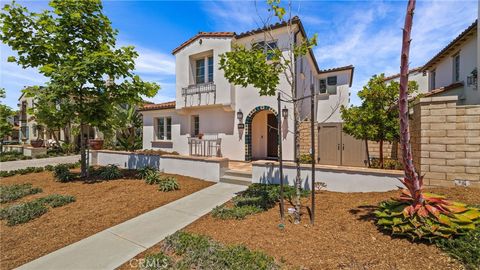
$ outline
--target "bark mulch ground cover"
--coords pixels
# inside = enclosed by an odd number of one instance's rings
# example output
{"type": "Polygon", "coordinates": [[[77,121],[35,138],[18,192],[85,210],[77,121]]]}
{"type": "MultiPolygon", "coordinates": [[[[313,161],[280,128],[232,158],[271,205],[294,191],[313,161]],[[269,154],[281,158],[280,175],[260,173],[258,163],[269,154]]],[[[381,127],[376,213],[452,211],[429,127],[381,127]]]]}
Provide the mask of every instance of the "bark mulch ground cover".
{"type": "Polygon", "coordinates": [[[1,204],[2,208],[10,205],[28,201],[51,194],[71,195],[76,197],[76,202],[57,208],[52,208],[45,214],[27,223],[14,226],[7,226],[5,221],[0,222],[0,240],[1,254],[0,269],[11,269],[87,237],[105,229],[137,216],[209,186],[214,183],[199,180],[194,178],[176,175],[181,190],[170,192],[158,192],[158,185],[148,185],[142,180],[125,178],[116,180],[88,183],[77,181],[65,183],[56,182],[51,172],[43,172],[24,175],[18,175],[1,179],[0,185],[7,185],[27,183],[31,183],[33,187],[41,187],[44,191],[34,195],[30,195],[9,203],[1,204]]]}
{"type": "MultiPolygon", "coordinates": [[[[242,244],[253,250],[260,250],[274,257],[288,269],[423,269],[464,269],[461,264],[444,253],[434,245],[419,243],[413,243],[405,239],[393,238],[379,231],[373,222],[371,213],[379,202],[399,194],[399,191],[364,193],[341,193],[322,191],[316,196],[316,214],[315,226],[310,226],[308,216],[303,214],[303,221],[301,225],[295,225],[287,221],[284,229],[279,228],[279,218],[278,207],[250,216],[243,220],[221,220],[213,218],[210,214],[203,217],[187,227],[185,231],[209,236],[218,241],[225,244],[242,244]]],[[[446,195],[451,199],[471,204],[480,204],[480,189],[455,187],[457,188],[440,188],[431,190],[436,193],[446,195]]],[[[147,254],[155,253],[161,251],[161,242],[135,258],[142,258],[147,254]]],[[[130,263],[126,263],[120,269],[131,269],[130,263]]],[[[306,199],[303,205],[310,203],[306,199]]]]}

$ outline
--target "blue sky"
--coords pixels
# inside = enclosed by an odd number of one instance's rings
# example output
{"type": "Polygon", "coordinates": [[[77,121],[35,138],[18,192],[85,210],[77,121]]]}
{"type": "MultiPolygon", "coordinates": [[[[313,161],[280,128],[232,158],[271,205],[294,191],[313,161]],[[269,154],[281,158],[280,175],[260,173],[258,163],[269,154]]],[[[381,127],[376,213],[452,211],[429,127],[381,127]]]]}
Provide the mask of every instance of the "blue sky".
{"type": "MultiPolygon", "coordinates": [[[[175,99],[175,60],[170,52],[177,46],[200,31],[233,31],[238,33],[260,26],[259,16],[264,15],[264,1],[253,2],[241,1],[104,1],[104,11],[119,32],[118,41],[119,45],[134,45],[141,56],[137,60],[136,72],[145,80],[154,81],[160,84],[162,88],[158,94],[152,101],[161,102],[175,99]]],[[[402,28],[405,14],[406,1],[302,1],[293,3],[293,13],[300,16],[309,35],[317,33],[319,45],[313,50],[321,69],[353,64],[355,71],[351,102],[358,105],[359,100],[356,94],[372,75],[380,73],[393,74],[399,71],[402,28]]],[[[414,20],[411,50],[411,67],[422,65],[473,22],[477,16],[478,1],[418,1],[414,20]]],[[[14,53],[5,45],[0,43],[0,87],[7,89],[6,104],[15,107],[21,90],[24,86],[42,84],[46,80],[33,69],[24,70],[12,63],[7,63],[6,58],[14,53]]],[[[30,9],[37,11],[48,8],[48,1],[18,1],[30,9]]],[[[8,1],[0,0],[2,6],[8,1]]]]}

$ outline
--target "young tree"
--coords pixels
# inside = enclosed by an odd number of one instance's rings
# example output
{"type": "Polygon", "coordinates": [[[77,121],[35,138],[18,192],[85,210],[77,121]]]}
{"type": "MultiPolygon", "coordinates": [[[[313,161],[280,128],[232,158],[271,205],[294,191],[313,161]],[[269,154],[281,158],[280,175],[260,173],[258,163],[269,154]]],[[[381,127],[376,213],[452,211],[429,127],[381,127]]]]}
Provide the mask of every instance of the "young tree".
{"type": "MultiPolygon", "coordinates": [[[[10,118],[14,116],[15,112],[8,106],[0,103],[0,153],[4,152],[3,151],[3,145],[5,137],[6,137],[12,134],[13,128],[13,124],[10,120],[10,118]]],[[[4,88],[0,88],[0,98],[2,99],[6,97],[4,88]]]]}
{"type": "MultiPolygon", "coordinates": [[[[116,43],[117,30],[112,29],[110,20],[103,14],[101,0],[89,0],[73,1],[51,0],[49,4],[53,8],[39,13],[31,12],[26,8],[15,3],[5,5],[0,16],[2,26],[0,39],[18,53],[18,57],[11,56],[8,60],[17,63],[23,67],[35,67],[49,80],[45,86],[45,91],[41,91],[35,96],[38,103],[50,102],[63,104],[68,100],[68,107],[72,120],[80,126],[81,134],[85,126],[101,126],[112,114],[117,104],[141,101],[141,95],[152,97],[157,93],[159,86],[153,83],[144,82],[133,72],[135,65],[134,60],[138,55],[132,46],[117,48],[116,43]]],[[[81,136],[81,177],[87,176],[85,139],[81,136]]]]}
{"type": "MultiPolygon", "coordinates": [[[[348,134],[358,139],[369,140],[379,142],[379,155],[380,167],[383,168],[383,146],[385,141],[391,142],[398,141],[399,137],[398,107],[397,105],[399,97],[399,84],[393,81],[388,84],[385,81],[384,73],[380,75],[374,75],[358,94],[362,102],[361,106],[348,108],[342,107],[341,111],[344,122],[344,131],[348,134]]],[[[418,85],[413,81],[409,82],[408,93],[411,94],[418,90],[418,85]]]]}
{"type": "Polygon", "coordinates": [[[272,14],[269,18],[263,21],[264,27],[264,46],[256,46],[253,43],[250,49],[243,46],[234,46],[232,51],[226,53],[220,56],[220,68],[225,72],[225,76],[229,82],[238,85],[245,87],[252,85],[259,90],[260,95],[265,96],[273,96],[279,92],[293,104],[294,134],[294,147],[295,159],[297,170],[295,181],[296,192],[295,201],[295,223],[299,223],[301,207],[300,197],[301,183],[302,181],[300,173],[300,138],[299,134],[300,112],[302,100],[297,98],[296,65],[296,60],[300,57],[305,56],[317,43],[317,36],[298,40],[295,36],[298,32],[295,29],[295,25],[298,21],[298,17],[292,17],[290,10],[288,10],[289,18],[284,19],[287,13],[286,9],[280,6],[280,0],[266,0],[269,6],[269,10],[272,14]],[[282,48],[269,46],[269,41],[275,40],[268,22],[273,18],[286,25],[288,39],[288,43],[282,48]],[[278,89],[278,85],[280,81],[280,76],[286,79],[288,85],[288,89],[278,89]]]}
{"type": "Polygon", "coordinates": [[[117,122],[117,139],[119,144],[124,150],[129,151],[134,151],[142,148],[142,127],[143,123],[142,118],[140,114],[137,110],[137,106],[128,104],[129,105],[120,106],[117,111],[116,117],[115,118],[117,122]]]}

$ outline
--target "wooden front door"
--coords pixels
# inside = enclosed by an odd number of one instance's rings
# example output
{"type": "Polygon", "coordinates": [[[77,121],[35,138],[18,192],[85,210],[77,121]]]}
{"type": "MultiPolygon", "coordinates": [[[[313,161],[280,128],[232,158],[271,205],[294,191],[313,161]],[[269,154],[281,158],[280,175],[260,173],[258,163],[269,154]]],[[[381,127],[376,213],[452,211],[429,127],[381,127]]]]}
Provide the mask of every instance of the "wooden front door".
{"type": "Polygon", "coordinates": [[[267,156],[269,157],[273,157],[278,158],[278,124],[276,116],[273,114],[268,114],[267,119],[267,156]]]}

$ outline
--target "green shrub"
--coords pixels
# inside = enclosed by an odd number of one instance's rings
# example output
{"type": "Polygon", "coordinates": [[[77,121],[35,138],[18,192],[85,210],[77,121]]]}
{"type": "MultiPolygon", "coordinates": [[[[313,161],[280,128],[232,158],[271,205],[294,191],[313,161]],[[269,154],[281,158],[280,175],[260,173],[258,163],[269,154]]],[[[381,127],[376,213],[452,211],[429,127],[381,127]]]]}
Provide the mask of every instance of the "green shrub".
{"type": "MultiPolygon", "coordinates": [[[[13,176],[18,174],[22,175],[32,173],[41,172],[45,170],[50,171],[54,171],[55,166],[49,165],[44,166],[46,167],[29,167],[22,169],[13,170],[9,171],[0,171],[0,177],[8,177],[13,176]]],[[[64,164],[58,164],[64,166],[69,169],[73,169],[74,168],[79,167],[79,163],[68,163],[64,164]]]]}
{"type": "Polygon", "coordinates": [[[160,178],[160,174],[156,171],[151,171],[146,174],[144,179],[146,184],[152,185],[155,184],[159,184],[161,180],[160,178]]]}
{"type": "Polygon", "coordinates": [[[166,238],[163,244],[163,249],[172,251],[177,255],[182,257],[172,268],[177,269],[236,269],[234,270],[253,269],[268,270],[280,269],[279,265],[277,265],[272,257],[260,252],[252,251],[245,247],[237,245],[231,246],[225,246],[220,244],[205,236],[192,234],[180,231],[166,238]]]}
{"type": "Polygon", "coordinates": [[[74,179],[74,174],[70,172],[69,167],[71,167],[67,164],[59,164],[54,167],[54,177],[60,182],[66,182],[70,181],[74,179]]]}
{"type": "Polygon", "coordinates": [[[148,175],[152,173],[157,172],[157,170],[153,167],[149,166],[145,166],[145,167],[138,169],[137,168],[137,173],[136,177],[140,179],[145,180],[148,175]]]}
{"type": "Polygon", "coordinates": [[[312,162],[312,156],[309,154],[301,154],[299,158],[300,163],[305,164],[311,164],[312,162]]]}
{"type": "Polygon", "coordinates": [[[54,166],[52,165],[47,165],[44,167],[45,171],[53,171],[54,170],[54,166]]]}
{"type": "Polygon", "coordinates": [[[66,195],[52,194],[38,199],[36,199],[40,202],[54,208],[62,206],[76,201],[75,197],[74,196],[66,195]]]}
{"type": "Polygon", "coordinates": [[[173,267],[173,260],[163,252],[158,252],[160,253],[152,254],[147,254],[145,258],[145,259],[141,265],[141,269],[151,270],[155,270],[172,269],[173,267]]]}
{"type": "Polygon", "coordinates": [[[27,184],[18,184],[7,186],[0,186],[0,203],[4,203],[13,201],[26,196],[29,195],[38,193],[42,192],[42,188],[33,188],[31,184],[29,183],[25,183],[27,184]]]}
{"type": "MultiPolygon", "coordinates": [[[[384,159],[384,169],[401,170],[403,169],[403,165],[402,165],[401,161],[395,159],[385,158],[384,159]]],[[[371,158],[370,163],[371,168],[380,168],[380,162],[379,158],[371,158]]]]}
{"type": "Polygon", "coordinates": [[[98,171],[98,175],[101,179],[106,180],[112,180],[121,178],[123,175],[118,166],[111,164],[110,165],[103,167],[101,167],[98,171]]]}
{"type": "MultiPolygon", "coordinates": [[[[212,216],[221,219],[242,219],[249,215],[264,211],[274,207],[280,198],[280,186],[271,184],[257,184],[259,183],[251,185],[243,192],[240,195],[233,198],[234,207],[229,207],[223,206],[217,207],[212,210],[212,216]]],[[[295,188],[290,186],[284,186],[284,197],[290,200],[296,193],[295,188]]],[[[301,196],[304,197],[308,196],[309,191],[305,190],[301,190],[301,196]]]]}
{"type": "Polygon", "coordinates": [[[0,219],[7,219],[7,225],[11,226],[19,224],[25,223],[42,215],[47,212],[47,207],[41,202],[36,200],[34,201],[20,204],[11,206],[0,210],[0,219]]]}
{"type": "Polygon", "coordinates": [[[211,212],[211,213],[213,217],[225,220],[226,219],[244,219],[246,216],[264,211],[264,209],[251,205],[244,205],[242,206],[237,206],[229,208],[229,207],[222,206],[218,206],[214,208],[211,212]]]}
{"type": "Polygon", "coordinates": [[[166,176],[164,177],[160,177],[159,188],[160,191],[164,192],[168,192],[178,190],[180,189],[179,185],[176,178],[171,176],[166,176]]]}
{"type": "Polygon", "coordinates": [[[466,269],[472,270],[476,270],[480,268],[480,227],[476,227],[478,228],[469,232],[465,235],[457,238],[451,239],[440,239],[436,241],[436,245],[447,253],[454,258],[460,261],[465,265],[466,269]]]}

